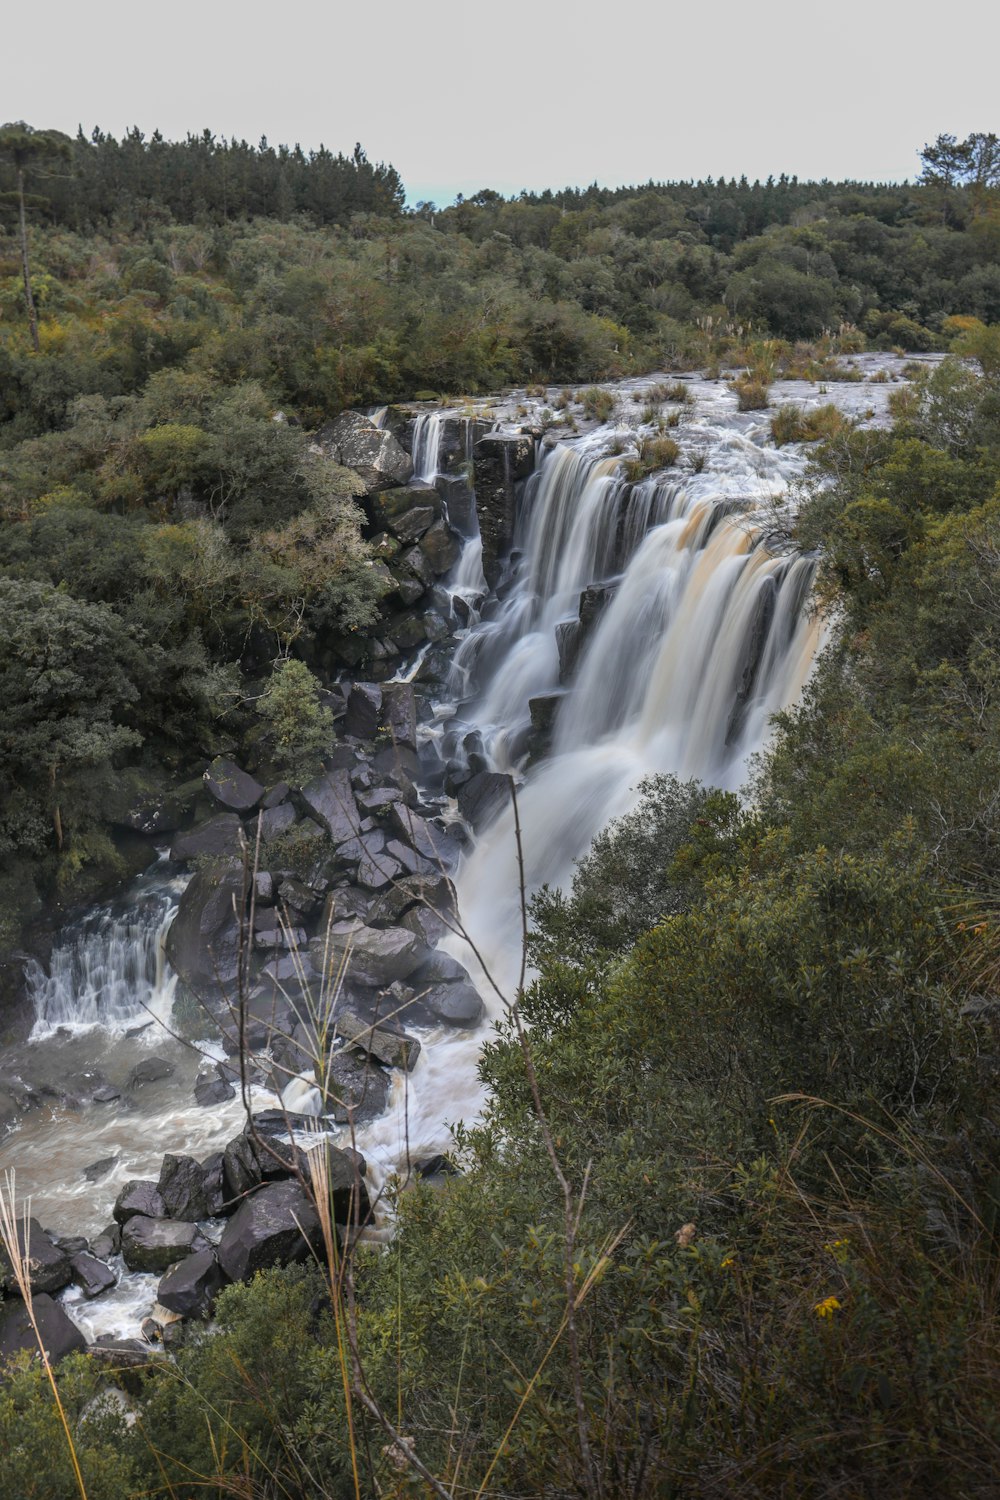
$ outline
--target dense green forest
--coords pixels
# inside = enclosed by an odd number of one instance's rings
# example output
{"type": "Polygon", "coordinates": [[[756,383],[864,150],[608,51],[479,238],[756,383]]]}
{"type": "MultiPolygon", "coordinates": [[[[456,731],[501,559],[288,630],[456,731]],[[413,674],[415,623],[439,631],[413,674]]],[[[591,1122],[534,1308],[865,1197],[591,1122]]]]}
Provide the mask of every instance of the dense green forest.
{"type": "MultiPolygon", "coordinates": [[[[222,1295],[217,1328],[131,1382],[132,1411],[93,1397],[106,1378],[75,1357],[59,1373],[89,1500],[135,1495],[280,1497],[430,1495],[796,1497],[992,1497],[1000,1464],[1000,1368],[997,1363],[1000,894],[1000,203],[968,158],[928,158],[918,185],[705,182],[476,200],[406,213],[392,169],[193,139],[184,143],[69,141],[30,181],[30,243],[40,349],[31,348],[15,215],[0,246],[0,638],[3,907],[11,932],[53,890],[68,900],[125,857],[108,832],[124,780],[241,742],[251,726],[243,695],[283,648],[304,655],[377,609],[353,501],[311,465],[305,430],[346,405],[438,393],[456,397],[510,382],[576,382],[658,367],[752,367],[765,336],[773,369],[824,369],[839,348],[960,349],[895,396],[891,429],[840,429],[816,450],[793,542],[822,551],[819,591],[833,637],[801,707],[783,716],[748,800],[661,778],[580,864],[570,892],[542,891],[531,906],[532,982],[481,1061],[492,1098],[483,1125],[457,1137],[458,1172],[443,1186],[399,1185],[395,1239],[327,1268],[267,1273],[222,1295]],[[317,534],[328,542],[323,570],[311,566],[317,534]]],[[[58,1415],[41,1371],[26,1366],[0,1388],[0,1490],[57,1500],[77,1491],[58,1415]]]]}

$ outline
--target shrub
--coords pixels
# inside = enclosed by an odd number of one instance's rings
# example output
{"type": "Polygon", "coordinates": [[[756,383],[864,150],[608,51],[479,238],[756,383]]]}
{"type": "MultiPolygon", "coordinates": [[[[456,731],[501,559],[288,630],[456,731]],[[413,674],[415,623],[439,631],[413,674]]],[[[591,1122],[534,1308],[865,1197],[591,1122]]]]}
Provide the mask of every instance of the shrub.
{"type": "Polygon", "coordinates": [[[769,402],[769,389],[765,380],[753,374],[748,374],[733,380],[732,385],[737,397],[738,410],[743,412],[767,409],[769,402]]]}
{"type": "Polygon", "coordinates": [[[831,402],[809,411],[789,402],[778,409],[771,421],[771,436],[776,446],[780,447],[791,442],[813,442],[833,438],[852,424],[831,402]]]}

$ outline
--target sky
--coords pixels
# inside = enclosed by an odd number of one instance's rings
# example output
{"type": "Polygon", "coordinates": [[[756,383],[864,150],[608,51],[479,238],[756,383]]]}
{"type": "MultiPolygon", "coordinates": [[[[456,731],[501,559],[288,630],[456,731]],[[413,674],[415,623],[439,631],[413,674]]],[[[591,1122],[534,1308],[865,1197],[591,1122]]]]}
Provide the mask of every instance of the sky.
{"type": "Polygon", "coordinates": [[[781,0],[696,0],[638,5],[631,0],[475,4],[475,0],[385,0],[366,5],[335,0],[171,0],[155,6],[122,0],[49,0],[44,7],[17,6],[5,18],[0,117],[71,132],[96,126],[120,136],[131,125],[175,139],[191,132],[351,151],[359,140],[372,160],[392,162],[403,179],[411,206],[424,199],[443,205],[486,186],[509,196],[523,189],[745,175],[901,181],[919,174],[918,150],[940,133],[1000,130],[996,73],[1000,8],[974,0],[952,0],[944,9],[893,0],[842,0],[826,6],[781,0]]]}

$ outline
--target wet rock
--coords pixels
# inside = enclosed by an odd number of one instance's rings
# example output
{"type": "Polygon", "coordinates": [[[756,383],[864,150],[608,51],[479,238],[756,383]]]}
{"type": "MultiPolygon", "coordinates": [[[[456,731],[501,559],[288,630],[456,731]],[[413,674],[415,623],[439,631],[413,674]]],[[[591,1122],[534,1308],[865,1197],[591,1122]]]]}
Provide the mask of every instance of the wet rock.
{"type": "Polygon", "coordinates": [[[349,771],[345,768],[337,768],[320,776],[303,788],[301,794],[303,801],[315,819],[329,834],[334,844],[340,844],[356,834],[362,820],[354,798],[349,771]]]}
{"type": "MultiPolygon", "coordinates": [[[[55,1292],[67,1285],[71,1278],[70,1256],[56,1245],[35,1218],[29,1218],[26,1237],[24,1222],[19,1220],[17,1227],[18,1245],[21,1256],[27,1258],[29,1286],[33,1294],[55,1292]]],[[[15,1285],[12,1267],[5,1248],[0,1245],[0,1281],[6,1281],[9,1289],[15,1285]]]]}
{"type": "Polygon", "coordinates": [[[502,558],[509,552],[513,537],[518,484],[530,474],[534,466],[534,441],[529,437],[495,433],[481,438],[475,445],[473,458],[476,505],[483,544],[483,571],[489,585],[495,587],[500,578],[502,558]]]}
{"type": "Polygon", "coordinates": [[[443,521],[438,521],[427,530],[420,542],[420,548],[435,575],[442,576],[450,571],[457,561],[460,553],[460,546],[458,540],[443,521]]]}
{"type": "Polygon", "coordinates": [[[262,809],[269,810],[287,802],[291,793],[291,788],[287,782],[282,781],[277,783],[266,792],[261,802],[262,809]]]}
{"type": "Polygon", "coordinates": [[[460,982],[468,984],[472,983],[471,977],[467,968],[450,954],[437,948],[413,975],[413,982],[418,985],[460,982]]]}
{"type": "Polygon", "coordinates": [[[464,537],[469,538],[475,534],[475,509],[473,492],[467,480],[462,475],[452,475],[439,478],[437,484],[443,499],[449,524],[464,537]]]}
{"type": "Polygon", "coordinates": [[[413,932],[426,946],[432,946],[440,941],[451,930],[447,922],[432,909],[422,906],[414,906],[400,920],[400,925],[413,932]]]}
{"type": "Polygon", "coordinates": [[[474,829],[481,830],[511,803],[512,777],[506,774],[489,771],[481,771],[475,774],[458,789],[457,800],[460,813],[474,829]]]}
{"type": "Polygon", "coordinates": [[[250,1140],[241,1133],[228,1143],[223,1154],[223,1181],[227,1203],[238,1200],[257,1186],[262,1180],[261,1169],[250,1140]]]}
{"type": "Polygon", "coordinates": [[[189,861],[198,858],[241,858],[244,841],[242,822],[236,812],[217,815],[174,839],[170,852],[171,859],[177,861],[189,861]]]}
{"type": "Polygon", "coordinates": [[[227,1226],[218,1247],[218,1262],[225,1274],[234,1282],[249,1279],[257,1270],[305,1259],[311,1248],[318,1251],[322,1243],[319,1221],[312,1203],[297,1183],[286,1181],[266,1185],[243,1203],[227,1226]]]}
{"type": "Polygon", "coordinates": [[[401,563],[422,587],[421,592],[432,586],[434,581],[434,573],[427,557],[418,545],[404,553],[401,559],[401,563]]]}
{"type": "Polygon", "coordinates": [[[190,1256],[168,1270],[159,1283],[156,1299],[161,1305],[184,1318],[209,1317],[213,1310],[215,1300],[226,1279],[214,1250],[209,1249],[190,1256]]]}
{"type": "Polygon", "coordinates": [[[421,1004],[435,1020],[458,1028],[471,1029],[480,1024],[485,1014],[483,1001],[473,986],[467,982],[418,985],[417,996],[421,1004]]]}
{"type": "Polygon", "coordinates": [[[382,719],[394,745],[416,751],[416,711],[414,690],[411,683],[386,683],[382,688],[382,719]]]}
{"type": "Polygon", "coordinates": [[[265,788],[233,761],[221,756],[214,759],[204,774],[205,787],[210,796],[223,805],[240,813],[247,813],[256,807],[265,795],[265,788]]]}
{"type": "Polygon", "coordinates": [[[93,1101],[101,1103],[109,1103],[121,1098],[121,1091],[110,1084],[103,1084],[93,1091],[92,1097],[93,1101]]]}
{"type": "Polygon", "coordinates": [[[90,1253],[96,1258],[103,1261],[109,1260],[111,1256],[119,1252],[121,1240],[121,1229],[119,1224],[113,1223],[106,1227],[102,1233],[95,1237],[90,1246],[90,1253]]]}
{"type": "Polygon", "coordinates": [[[460,850],[454,839],[402,803],[396,803],[389,809],[389,822],[401,842],[437,869],[449,869],[457,863],[460,850]]]}
{"type": "Polygon", "coordinates": [[[109,1157],[101,1159],[91,1164],[84,1169],[84,1179],[88,1182],[94,1183],[102,1179],[116,1166],[120,1159],[120,1153],[109,1157]]]}
{"type": "Polygon", "coordinates": [[[113,1210],[113,1217],[117,1224],[123,1226],[134,1216],[140,1215],[153,1218],[163,1217],[166,1213],[166,1209],[155,1182],[150,1180],[132,1179],[125,1184],[118,1195],[113,1210]]]}
{"type": "Polygon", "coordinates": [[[426,956],[426,951],[414,933],[402,928],[375,928],[354,925],[349,931],[339,932],[331,931],[331,945],[340,954],[349,955],[348,970],[349,980],[353,983],[377,988],[405,978],[415,970],[426,956]]]}
{"type": "Polygon", "coordinates": [[[88,1358],[97,1366],[113,1375],[126,1389],[137,1395],[142,1388],[142,1377],[137,1373],[155,1362],[155,1358],[147,1342],[140,1339],[119,1339],[111,1335],[102,1335],[86,1350],[88,1358]]]}
{"type": "Polygon", "coordinates": [[[221,1077],[214,1070],[209,1073],[199,1074],[194,1086],[194,1098],[201,1107],[211,1107],[228,1101],[235,1097],[235,1090],[231,1083],[221,1077]]]}
{"type": "Polygon", "coordinates": [[[258,871],[254,877],[254,899],[256,904],[260,906],[269,906],[274,904],[274,880],[272,874],[266,871],[258,871]]]}
{"type": "Polygon", "coordinates": [[[144,1060],[132,1068],[128,1076],[126,1087],[130,1090],[134,1090],[143,1086],[172,1076],[175,1070],[173,1065],[164,1059],[156,1057],[151,1057],[144,1060]]]}
{"type": "Polygon", "coordinates": [[[50,1236],[59,1249],[71,1257],[75,1254],[89,1252],[89,1244],[86,1238],[82,1236],[54,1236],[50,1236]]]}
{"type": "Polygon", "coordinates": [[[244,871],[229,865],[197,870],[181,897],[177,913],[167,935],[166,956],[180,977],[199,999],[216,996],[234,983],[239,969],[244,892],[244,871]]]}
{"type": "Polygon", "coordinates": [[[377,428],[366,415],[354,411],[346,411],[315,434],[315,445],[320,452],[357,474],[366,495],[373,495],[390,487],[405,484],[413,472],[412,460],[389,431],[377,428]]]}
{"type": "MultiPolygon", "coordinates": [[[[44,1292],[33,1296],[33,1312],[42,1344],[52,1362],[57,1362],[70,1353],[83,1351],[86,1347],[86,1339],[57,1302],[44,1292]]],[[[0,1304],[0,1367],[23,1349],[37,1355],[38,1345],[25,1305],[17,1299],[0,1304]]]]}
{"type": "Polygon", "coordinates": [[[202,1167],[193,1157],[167,1154],[163,1158],[157,1188],[164,1205],[166,1215],[174,1219],[193,1222],[211,1216],[202,1167]]]}
{"type": "Polygon", "coordinates": [[[343,727],[345,733],[365,741],[373,740],[378,731],[382,705],[382,688],[378,683],[356,682],[349,693],[343,727]]]}
{"type": "Polygon", "coordinates": [[[343,1010],[337,1014],[334,1031],[349,1045],[360,1049],[387,1066],[412,1071],[422,1048],[416,1038],[381,1027],[372,1027],[350,1010],[343,1010]]]}
{"type": "Polygon", "coordinates": [[[382,1069],[357,1053],[342,1051],[333,1054],[327,1062],[325,1082],[321,1086],[325,1110],[339,1123],[360,1124],[379,1116],[385,1111],[389,1090],[389,1079],[382,1069]]]}
{"type": "Polygon", "coordinates": [[[71,1276],[74,1283],[81,1288],[85,1297],[91,1299],[112,1288],[117,1284],[117,1279],[113,1271],[99,1259],[89,1253],[81,1253],[71,1256],[71,1276]]]}
{"type": "Polygon", "coordinates": [[[331,1196],[334,1222],[339,1225],[356,1224],[366,1221],[371,1211],[364,1175],[366,1168],[364,1158],[351,1148],[339,1149],[324,1140],[305,1153],[304,1171],[307,1179],[315,1190],[323,1183],[331,1196]]]}
{"type": "Polygon", "coordinates": [[[210,1153],[201,1164],[203,1188],[209,1217],[217,1217],[224,1211],[226,1196],[223,1171],[225,1157],[221,1151],[210,1153]]]}
{"type": "Polygon", "coordinates": [[[128,1220],[123,1229],[121,1251],[125,1265],[131,1270],[163,1274],[176,1261],[209,1248],[208,1243],[195,1224],[175,1221],[167,1218],[136,1215],[128,1220]]]}
{"type": "Polygon", "coordinates": [[[530,698],[528,706],[531,719],[530,749],[532,758],[536,759],[547,754],[550,748],[554,729],[556,716],[564,695],[560,694],[548,694],[530,698]]]}

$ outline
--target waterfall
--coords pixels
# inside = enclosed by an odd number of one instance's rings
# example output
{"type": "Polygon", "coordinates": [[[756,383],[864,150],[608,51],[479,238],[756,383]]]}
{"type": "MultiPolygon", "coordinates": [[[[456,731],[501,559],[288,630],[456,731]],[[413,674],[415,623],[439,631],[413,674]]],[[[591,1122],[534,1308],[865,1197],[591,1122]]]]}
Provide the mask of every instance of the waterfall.
{"type": "Polygon", "coordinates": [[[120,908],[99,907],[65,930],[52,956],[48,975],[34,959],[26,967],[27,991],[36,1012],[32,1040],[40,1040],[59,1027],[81,1028],[100,1026],[116,1032],[155,1019],[169,1020],[177,978],[166,962],[163,942],[177,908],[178,882],[149,884],[134,905],[120,908]]]}
{"type": "MultiPolygon", "coordinates": [[[[616,462],[566,445],[553,451],[525,488],[513,548],[522,554],[505,601],[462,642],[455,656],[454,685],[476,694],[462,710],[463,725],[478,730],[494,767],[516,769],[523,757],[532,697],[555,696],[551,757],[527,773],[519,794],[528,886],[568,883],[576,860],[603,826],[634,804],[638,780],[648,773],[667,772],[736,790],[743,783],[749,758],[764,742],[772,715],[799,695],[818,647],[821,623],[806,608],[816,562],[808,557],[773,554],[747,514],[735,514],[731,491],[706,475],[623,483],[616,462]],[[559,635],[568,630],[577,646],[571,677],[561,681],[559,635]]],[[[482,836],[458,876],[460,906],[468,928],[500,975],[509,974],[518,920],[513,815],[507,810],[482,836]]]]}
{"type": "Polygon", "coordinates": [[[439,413],[420,413],[415,419],[412,442],[413,478],[415,482],[433,484],[439,472],[439,453],[440,443],[444,430],[444,423],[439,413]]]}

